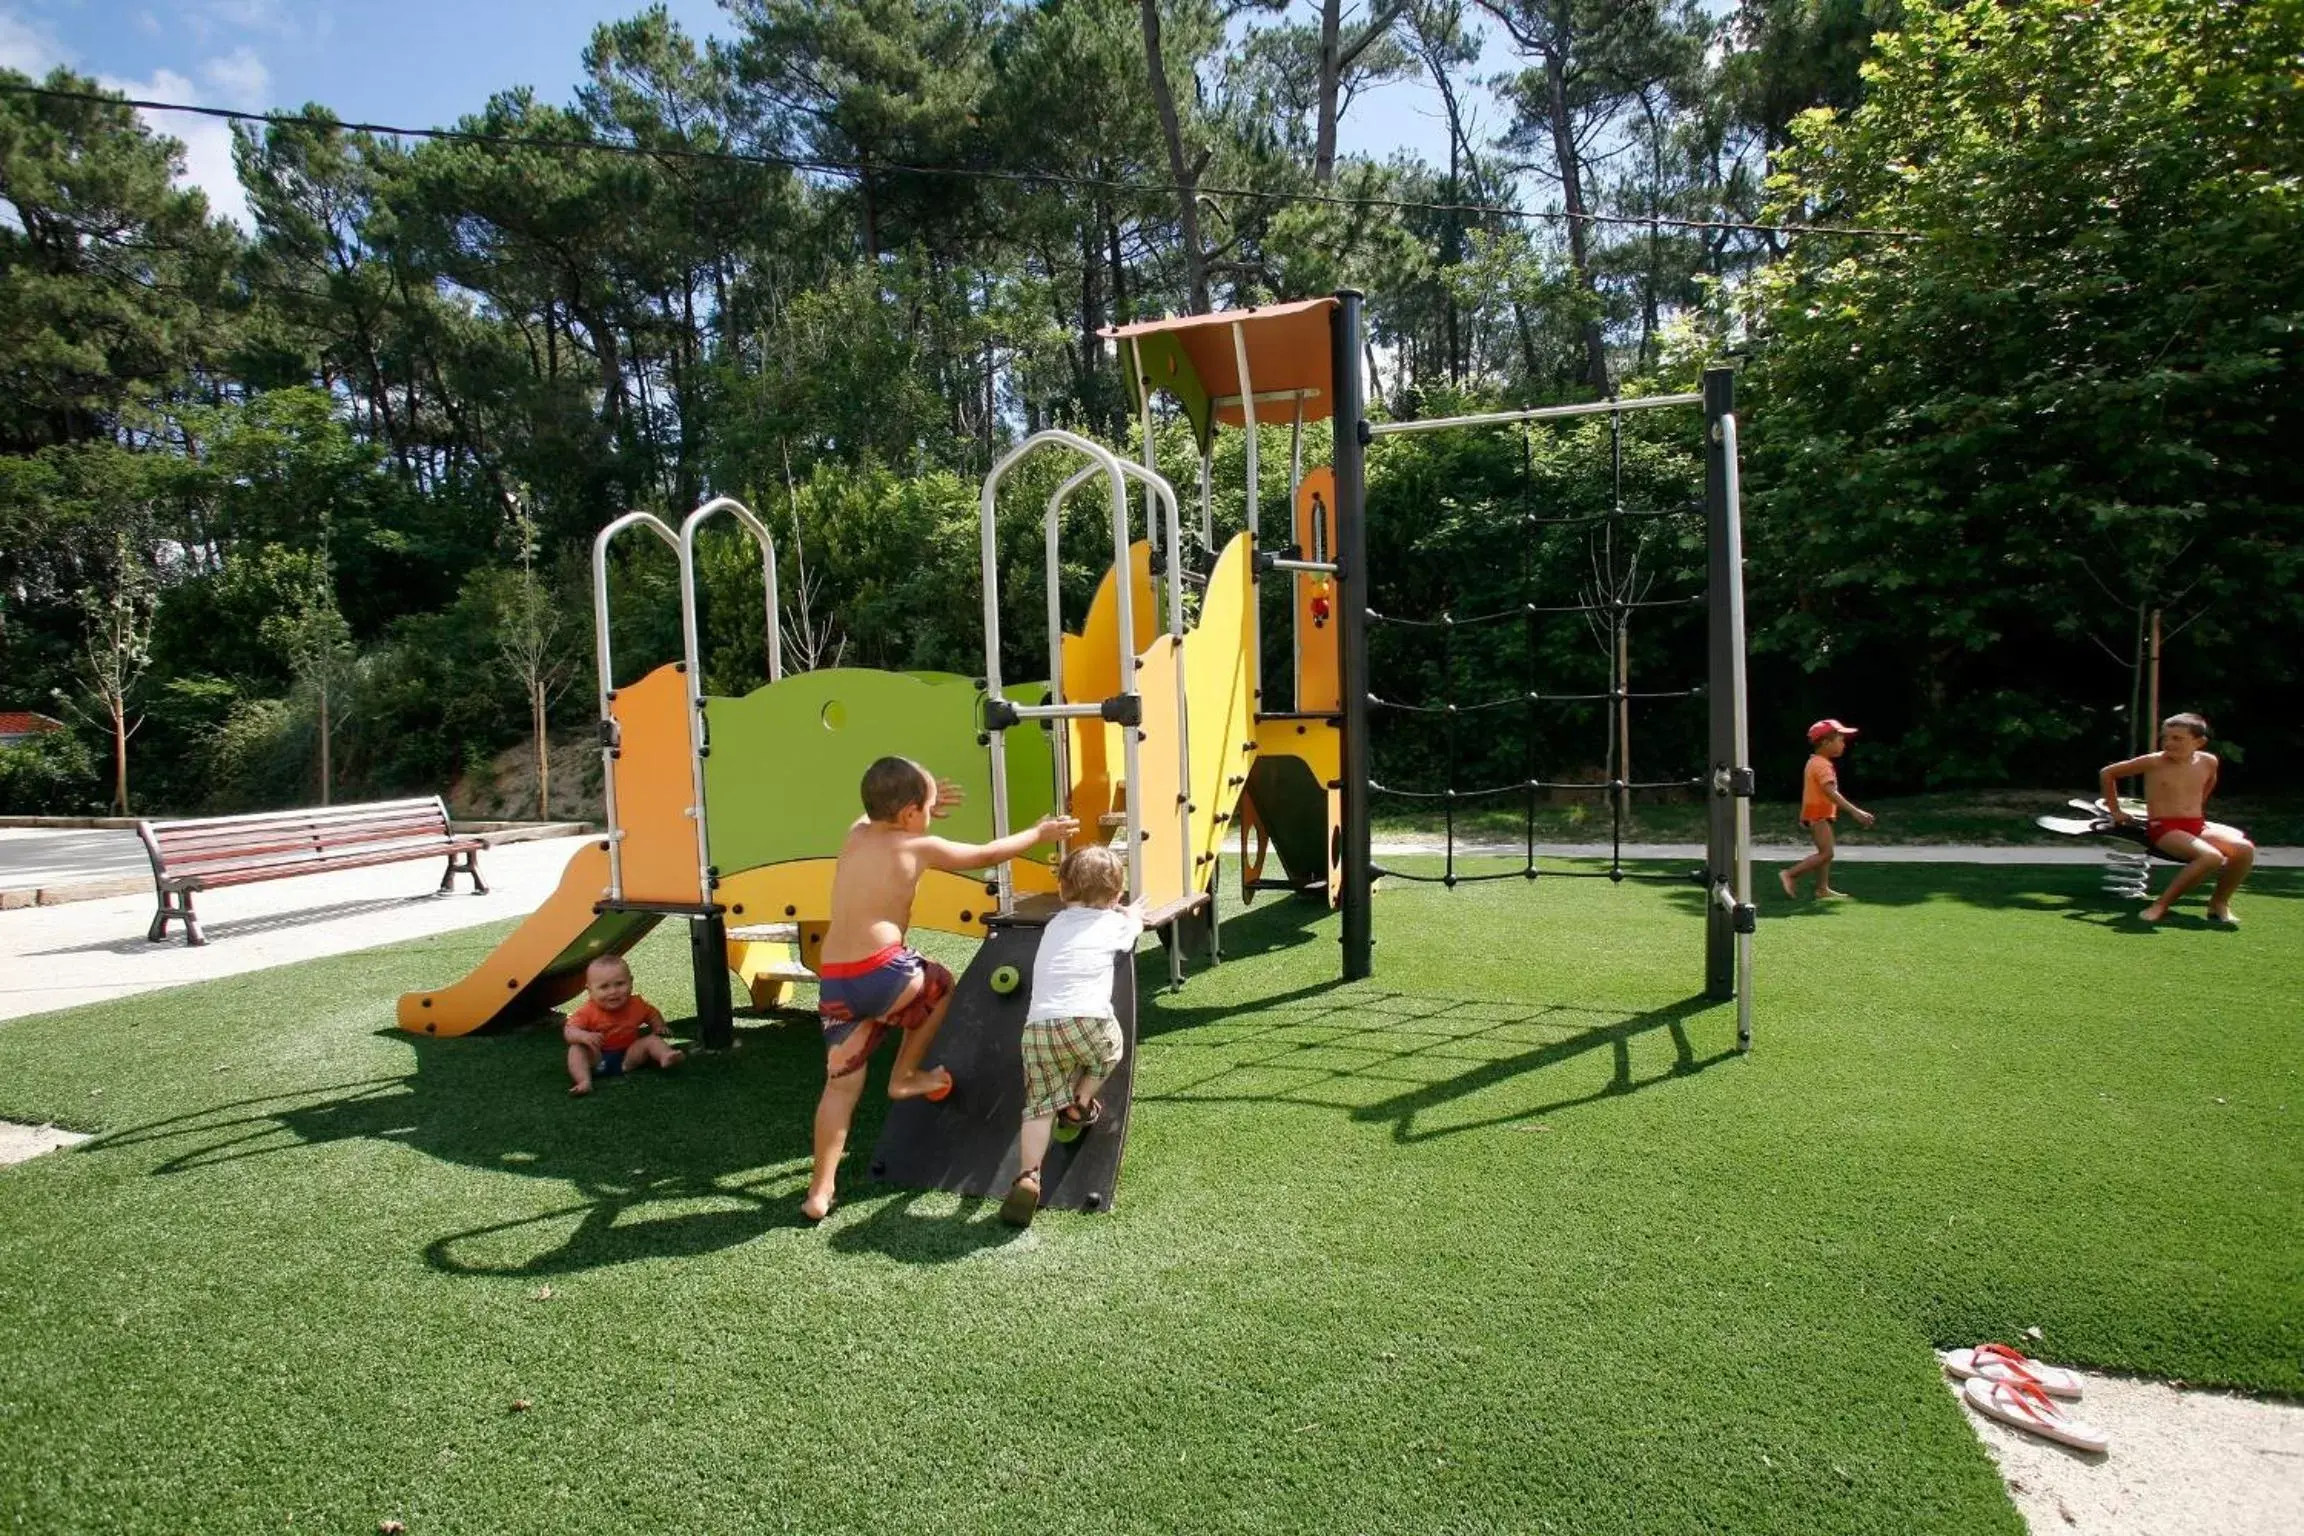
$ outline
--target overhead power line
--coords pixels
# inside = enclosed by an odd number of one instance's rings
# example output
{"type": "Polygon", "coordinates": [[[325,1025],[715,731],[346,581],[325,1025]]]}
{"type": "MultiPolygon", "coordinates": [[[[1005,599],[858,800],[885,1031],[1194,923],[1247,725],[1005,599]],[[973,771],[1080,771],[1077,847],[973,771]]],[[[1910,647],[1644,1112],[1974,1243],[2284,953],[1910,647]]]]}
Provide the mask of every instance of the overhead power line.
{"type": "MultiPolygon", "coordinates": [[[[861,182],[870,172],[1089,190],[1133,196],[1180,197],[1185,189],[1173,183],[1133,182],[1054,171],[958,166],[929,166],[890,161],[871,164],[764,152],[630,143],[539,135],[516,135],[455,128],[418,128],[297,113],[259,112],[0,81],[0,93],[191,115],[239,123],[338,131],[505,148],[606,154],[637,159],[733,164],[837,176],[861,182]]],[[[1206,198],[1405,212],[1448,213],[1488,218],[1789,236],[1816,234],[1882,239],[1918,239],[1914,231],[1831,224],[1766,222],[1522,209],[1505,205],[1201,185],[1192,190],[1206,198]]]]}

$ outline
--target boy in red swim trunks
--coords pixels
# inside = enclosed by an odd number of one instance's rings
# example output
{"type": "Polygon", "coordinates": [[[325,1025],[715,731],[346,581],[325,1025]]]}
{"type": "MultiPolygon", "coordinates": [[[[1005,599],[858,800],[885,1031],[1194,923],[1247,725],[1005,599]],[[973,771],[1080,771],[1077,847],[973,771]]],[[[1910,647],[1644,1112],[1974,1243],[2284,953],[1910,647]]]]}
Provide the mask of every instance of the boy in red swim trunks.
{"type": "Polygon", "coordinates": [[[2205,820],[2205,805],[2215,788],[2220,764],[2215,755],[2204,750],[2208,736],[2208,723],[2198,714],[2181,713],[2163,722],[2162,751],[2105,766],[2100,773],[2101,798],[2116,826],[2135,820],[2121,809],[2117,795],[2118,780],[2140,774],[2146,780],[2146,841],[2151,848],[2186,862],[2163,894],[2138,914],[2147,924],[2163,921],[2176,899],[2214,873],[2220,875],[2208,902],[2208,921],[2220,927],[2238,927],[2230,909],[2231,897],[2253,867],[2256,846],[2239,830],[2205,820]]]}
{"type": "Polygon", "coordinates": [[[1865,828],[1874,825],[1875,817],[1846,798],[1839,789],[1835,761],[1846,752],[1847,739],[1858,733],[1856,728],[1829,717],[1812,724],[1807,733],[1813,752],[1804,770],[1801,824],[1810,834],[1816,851],[1778,874],[1785,895],[1797,898],[1797,881],[1811,873],[1816,874],[1816,899],[1837,899],[1845,894],[1830,886],[1831,867],[1836,849],[1834,822],[1840,809],[1846,808],[1865,828]]]}
{"type": "Polygon", "coordinates": [[[833,876],[830,919],[822,946],[819,1009],[826,1049],[826,1081],[815,1118],[813,1175],[801,1212],[811,1221],[821,1220],[831,1209],[837,1168],[864,1083],[864,1064],[891,1030],[904,1035],[888,1081],[891,1098],[942,1098],[952,1090],[949,1072],[920,1068],[947,1009],[954,980],[947,969],[905,945],[914,891],[929,870],[960,872],[1000,865],[1041,843],[1069,839],[1079,828],[1070,817],[1048,817],[1033,827],[987,844],[959,844],[928,834],[928,826],[960,801],[957,786],[938,780],[906,757],[883,757],[868,768],[860,785],[865,814],[850,827],[833,876]]]}
{"type": "Polygon", "coordinates": [[[573,1097],[590,1093],[595,1076],[614,1077],[643,1064],[668,1068],[681,1062],[683,1054],[669,1045],[661,1012],[634,993],[632,973],[626,960],[618,955],[601,955],[592,960],[586,969],[587,999],[564,1023],[563,1036],[568,1045],[567,1066],[573,1085],[569,1091],[573,1097]]]}

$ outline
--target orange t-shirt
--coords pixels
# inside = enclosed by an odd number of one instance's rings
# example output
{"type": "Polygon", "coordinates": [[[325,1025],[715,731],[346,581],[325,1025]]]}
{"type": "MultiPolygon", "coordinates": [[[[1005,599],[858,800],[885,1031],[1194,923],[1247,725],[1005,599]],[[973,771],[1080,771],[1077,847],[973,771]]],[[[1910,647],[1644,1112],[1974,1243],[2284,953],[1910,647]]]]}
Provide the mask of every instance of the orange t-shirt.
{"type": "Polygon", "coordinates": [[[622,1007],[612,1012],[588,999],[569,1016],[568,1022],[579,1028],[601,1035],[601,1050],[618,1051],[629,1048],[638,1038],[645,1027],[653,1027],[661,1033],[662,1017],[653,1006],[637,995],[632,995],[622,1007]]]}
{"type": "Polygon", "coordinates": [[[1804,771],[1804,783],[1801,817],[1803,823],[1821,819],[1837,819],[1837,806],[1827,791],[1837,785],[1837,774],[1831,760],[1819,753],[1811,755],[1804,771]]]}

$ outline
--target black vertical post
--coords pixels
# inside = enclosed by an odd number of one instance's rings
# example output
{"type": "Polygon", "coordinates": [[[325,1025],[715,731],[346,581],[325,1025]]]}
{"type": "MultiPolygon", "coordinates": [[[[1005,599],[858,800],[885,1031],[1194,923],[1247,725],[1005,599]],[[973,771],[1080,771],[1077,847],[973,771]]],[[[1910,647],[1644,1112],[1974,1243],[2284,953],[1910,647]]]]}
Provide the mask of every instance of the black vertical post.
{"type": "Polygon", "coordinates": [[[717,911],[690,918],[691,954],[699,1044],[709,1050],[727,1049],[733,1042],[732,998],[724,915],[717,911]]]}
{"type": "Polygon", "coordinates": [[[1348,982],[1372,975],[1371,899],[1373,871],[1370,794],[1368,619],[1371,595],[1366,550],[1365,509],[1365,452],[1368,440],[1364,412],[1362,361],[1362,293],[1346,288],[1330,313],[1336,534],[1340,606],[1339,621],[1342,734],[1342,975],[1348,982]]]}
{"type": "Polygon", "coordinates": [[[1731,589],[1742,577],[1731,563],[1736,542],[1729,537],[1728,468],[1721,418],[1734,410],[1734,372],[1728,368],[1709,368],[1703,373],[1705,502],[1708,567],[1707,595],[1709,732],[1704,791],[1707,797],[1706,888],[1705,996],[1715,999],[1729,999],[1735,992],[1735,937],[1733,916],[1713,895],[1733,878],[1735,811],[1728,775],[1738,764],[1735,711],[1736,679],[1731,589]]]}

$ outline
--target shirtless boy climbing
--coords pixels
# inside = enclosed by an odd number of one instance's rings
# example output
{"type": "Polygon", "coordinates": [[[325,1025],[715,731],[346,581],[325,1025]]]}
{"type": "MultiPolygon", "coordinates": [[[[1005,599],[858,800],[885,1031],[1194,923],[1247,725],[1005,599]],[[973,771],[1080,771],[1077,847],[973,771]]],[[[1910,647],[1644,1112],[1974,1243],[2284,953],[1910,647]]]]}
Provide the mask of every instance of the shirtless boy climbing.
{"type": "Polygon", "coordinates": [[[2145,923],[2161,922],[2179,897],[2212,874],[2219,874],[2208,904],[2208,921],[2219,926],[2237,927],[2230,909],[2231,897],[2253,867],[2256,846],[2237,830],[2205,820],[2205,807],[2216,786],[2220,761],[2206,750],[2208,723],[2198,714],[2184,713],[2169,717],[2163,724],[2162,751],[2105,766],[2100,773],[2101,798],[2115,825],[2134,821],[2121,807],[2116,792],[2120,779],[2140,775],[2146,780],[2146,841],[2153,849],[2186,862],[2162,895],[2138,914],[2145,923]]]}
{"type": "Polygon", "coordinates": [[[1079,829],[1070,817],[1050,817],[1025,830],[986,844],[961,844],[928,834],[928,825],[959,804],[959,789],[905,757],[882,757],[867,769],[860,788],[865,812],[847,832],[833,876],[830,919],[821,950],[819,1011],[826,1049],[826,1081],[815,1118],[813,1175],[801,1212],[811,1221],[821,1220],[831,1209],[837,1169],[873,1051],[891,1030],[904,1035],[888,1080],[890,1098],[942,1098],[952,1090],[950,1072],[920,1066],[946,1013],[954,980],[947,969],[906,946],[913,897],[922,876],[932,870],[959,872],[1001,865],[1041,843],[1067,840],[1079,829]]]}

